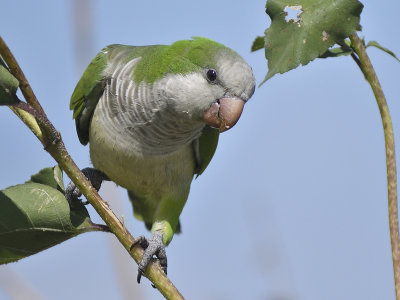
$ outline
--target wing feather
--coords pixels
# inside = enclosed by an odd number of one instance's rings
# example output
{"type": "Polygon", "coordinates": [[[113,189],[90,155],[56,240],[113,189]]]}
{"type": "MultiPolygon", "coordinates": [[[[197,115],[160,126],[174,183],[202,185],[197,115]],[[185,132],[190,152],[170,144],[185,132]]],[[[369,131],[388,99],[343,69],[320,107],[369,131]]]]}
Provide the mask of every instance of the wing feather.
{"type": "Polygon", "coordinates": [[[76,123],[76,128],[79,139],[82,144],[86,145],[89,140],[89,131],[90,121],[97,103],[104,91],[107,80],[104,71],[107,65],[107,53],[105,47],[92,61],[87,68],[79,81],[71,97],[70,104],[70,109],[73,110],[73,117],[76,123]]]}
{"type": "Polygon", "coordinates": [[[216,150],[218,142],[219,136],[219,130],[206,125],[203,130],[201,136],[197,139],[198,142],[194,142],[193,147],[194,145],[194,156],[196,160],[196,165],[197,167],[195,173],[197,175],[196,178],[204,172],[211,160],[216,150]]]}

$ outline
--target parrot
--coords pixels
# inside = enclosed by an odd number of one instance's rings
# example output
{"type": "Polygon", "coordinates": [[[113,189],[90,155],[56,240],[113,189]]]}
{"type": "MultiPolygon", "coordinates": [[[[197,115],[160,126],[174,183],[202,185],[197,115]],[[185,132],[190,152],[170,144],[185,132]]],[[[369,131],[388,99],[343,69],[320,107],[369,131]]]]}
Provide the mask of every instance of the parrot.
{"type": "MultiPolygon", "coordinates": [[[[153,256],[157,258],[163,271],[167,274],[167,258],[165,248],[171,241],[175,233],[179,233],[181,229],[179,218],[188,197],[192,180],[203,173],[215,153],[220,133],[232,128],[240,118],[245,104],[255,92],[255,78],[251,67],[234,50],[205,37],[194,37],[188,40],[180,40],[168,45],[133,46],[117,44],[107,46],[96,55],[84,72],[72,94],[70,104],[79,140],[83,145],[89,144],[90,157],[93,167],[81,170],[97,191],[104,180],[109,180],[126,189],[133,208],[133,215],[143,222],[152,235],[149,239],[142,236],[135,240],[131,248],[139,245],[145,250],[138,267],[138,284],[153,256]]],[[[71,206],[82,195],[74,183],[70,182],[66,191],[66,197],[71,206]]]]}

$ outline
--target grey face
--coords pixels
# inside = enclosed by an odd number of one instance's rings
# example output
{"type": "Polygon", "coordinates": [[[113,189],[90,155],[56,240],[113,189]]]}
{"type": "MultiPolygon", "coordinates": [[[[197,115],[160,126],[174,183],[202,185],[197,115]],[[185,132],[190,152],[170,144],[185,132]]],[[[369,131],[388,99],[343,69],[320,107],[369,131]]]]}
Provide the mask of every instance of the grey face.
{"type": "Polygon", "coordinates": [[[245,104],[254,92],[255,86],[255,79],[251,68],[238,54],[228,49],[219,52],[214,66],[200,70],[200,71],[187,74],[169,74],[159,81],[155,83],[154,88],[158,93],[162,90],[163,98],[167,103],[170,109],[176,113],[178,117],[189,122],[206,123],[211,126],[224,131],[232,127],[238,120],[245,104]]]}

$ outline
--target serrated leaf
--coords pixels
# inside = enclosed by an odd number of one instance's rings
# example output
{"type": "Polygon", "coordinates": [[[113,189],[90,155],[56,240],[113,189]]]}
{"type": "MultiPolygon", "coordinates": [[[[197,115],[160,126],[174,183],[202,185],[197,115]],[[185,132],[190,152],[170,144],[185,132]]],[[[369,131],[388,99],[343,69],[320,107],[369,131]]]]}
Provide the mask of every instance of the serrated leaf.
{"type": "Polygon", "coordinates": [[[19,84],[18,80],[13,76],[5,66],[4,62],[3,62],[1,56],[0,59],[0,105],[9,105],[17,103],[17,101],[15,97],[16,92],[18,88],[19,84]]]}
{"type": "Polygon", "coordinates": [[[75,205],[72,211],[63,193],[53,187],[55,182],[47,181],[49,170],[58,172],[58,168],[48,168],[33,177],[32,180],[38,180],[50,183],[50,185],[30,181],[26,183],[10,187],[0,191],[0,264],[12,262],[39,252],[69,239],[75,236],[85,232],[105,230],[105,228],[92,222],[84,205],[80,204],[75,205]]]}
{"type": "Polygon", "coordinates": [[[63,181],[62,172],[61,168],[58,165],[52,168],[45,168],[39,171],[39,173],[32,175],[30,181],[31,182],[39,183],[47,185],[52,187],[58,190],[63,193],[65,193],[65,189],[63,181]]]}
{"type": "Polygon", "coordinates": [[[369,41],[366,46],[366,48],[371,47],[375,47],[381,50],[395,58],[396,60],[400,62],[399,58],[395,55],[395,53],[379,44],[378,42],[374,41],[369,41]]]}
{"type": "Polygon", "coordinates": [[[358,0],[268,0],[266,6],[266,13],[271,17],[271,25],[265,32],[265,54],[268,61],[268,72],[262,84],[274,75],[278,73],[283,73],[295,68],[300,65],[305,65],[325,52],[336,43],[342,41],[357,30],[361,29],[359,24],[360,16],[363,6],[358,0]],[[288,18],[288,12],[294,11],[298,14],[292,18],[288,18]]]}
{"type": "Polygon", "coordinates": [[[256,51],[264,48],[264,36],[257,36],[253,43],[251,48],[251,52],[255,52],[256,51]]]}

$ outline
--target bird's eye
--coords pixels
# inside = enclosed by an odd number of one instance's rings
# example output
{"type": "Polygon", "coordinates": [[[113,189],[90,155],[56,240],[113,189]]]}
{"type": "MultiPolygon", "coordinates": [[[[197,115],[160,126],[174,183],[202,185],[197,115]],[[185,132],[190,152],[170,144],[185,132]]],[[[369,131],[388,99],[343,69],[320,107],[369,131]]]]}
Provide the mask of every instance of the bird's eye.
{"type": "Polygon", "coordinates": [[[206,74],[207,78],[210,82],[215,82],[217,78],[217,74],[216,70],[212,69],[209,69],[206,74]]]}

